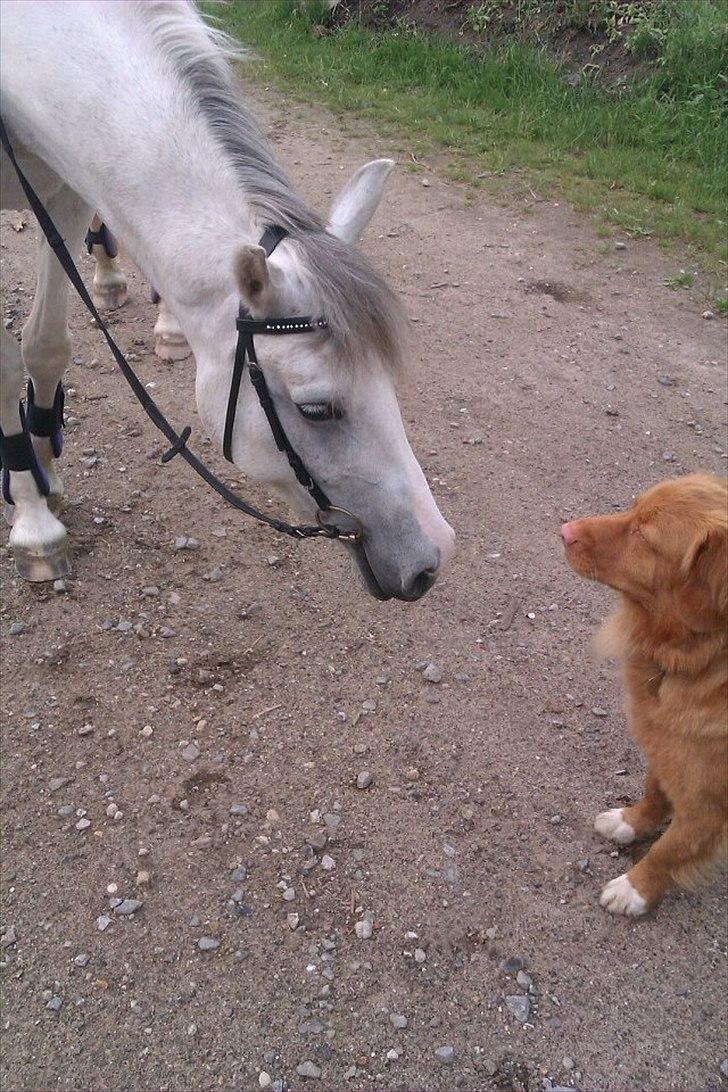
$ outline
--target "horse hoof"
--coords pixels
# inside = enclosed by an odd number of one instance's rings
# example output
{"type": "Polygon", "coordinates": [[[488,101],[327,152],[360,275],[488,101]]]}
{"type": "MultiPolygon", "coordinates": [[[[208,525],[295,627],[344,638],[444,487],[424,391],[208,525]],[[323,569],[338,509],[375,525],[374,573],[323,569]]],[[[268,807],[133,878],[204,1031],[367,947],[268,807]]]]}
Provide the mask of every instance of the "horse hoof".
{"type": "Polygon", "coordinates": [[[21,578],[29,582],[44,582],[69,577],[71,570],[68,545],[64,542],[59,544],[54,544],[44,551],[37,550],[33,551],[23,547],[14,547],[12,551],[17,571],[21,578]]]}
{"type": "Polygon", "coordinates": [[[127,301],[128,291],[126,283],[123,282],[119,284],[97,285],[93,285],[92,290],[92,299],[97,309],[101,311],[110,311],[119,308],[127,301]]]}
{"type": "Polygon", "coordinates": [[[161,359],[169,361],[180,361],[188,358],[191,354],[191,348],[183,337],[179,339],[157,337],[155,340],[155,354],[161,359]]]}

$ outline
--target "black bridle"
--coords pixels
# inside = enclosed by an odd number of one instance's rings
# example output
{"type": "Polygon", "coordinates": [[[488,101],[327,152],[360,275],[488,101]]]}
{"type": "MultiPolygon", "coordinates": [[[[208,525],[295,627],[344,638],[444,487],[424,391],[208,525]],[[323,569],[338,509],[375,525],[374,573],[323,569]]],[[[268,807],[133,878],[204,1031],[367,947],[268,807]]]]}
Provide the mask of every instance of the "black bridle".
{"type": "MultiPolygon", "coordinates": [[[[237,323],[238,334],[223,435],[223,451],[225,458],[232,462],[232,440],[242,379],[246,370],[266,417],[278,450],[285,455],[298,482],[306,489],[317,505],[317,526],[296,526],[271,516],[251,506],[221,481],[187,446],[192,430],[188,425],[178,433],[155,403],[119,348],[93,302],[65,244],[43,204],[17,162],[4,123],[0,117],[0,141],[10,160],[42,231],[74,288],[101,331],[121,372],[148,416],[172,445],[160,458],[165,464],[178,454],[229,504],[279,532],[298,539],[321,537],[360,542],[364,533],[362,524],[352,513],[331,503],[325,492],[308,470],[288,438],[277,411],[255,351],[254,335],[298,335],[327,329],[326,319],[297,316],[254,319],[241,303],[237,323]],[[356,530],[346,530],[325,522],[328,515],[335,520],[338,513],[352,522],[356,530]]],[[[30,470],[44,496],[49,492],[45,476],[35,455],[30,434],[56,437],[62,427],[62,387],[59,383],[53,411],[44,411],[50,420],[42,420],[37,410],[34,417],[21,410],[22,433],[5,437],[0,431],[0,463],[6,471],[30,470]]],[[[265,229],[260,243],[268,257],[287,234],[284,228],[274,225],[265,229]]],[[[28,391],[29,405],[32,398],[32,383],[29,379],[28,391]]]]}

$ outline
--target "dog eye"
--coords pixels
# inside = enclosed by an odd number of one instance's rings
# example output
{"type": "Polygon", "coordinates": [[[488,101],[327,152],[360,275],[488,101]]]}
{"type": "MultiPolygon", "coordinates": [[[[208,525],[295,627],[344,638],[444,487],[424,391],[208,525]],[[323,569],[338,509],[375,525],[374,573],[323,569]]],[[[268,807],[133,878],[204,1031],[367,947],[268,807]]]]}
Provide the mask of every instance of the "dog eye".
{"type": "Polygon", "coordinates": [[[317,422],[327,421],[333,419],[340,419],[342,415],[342,411],[331,402],[313,402],[307,403],[297,404],[297,408],[302,416],[307,420],[317,422]]]}

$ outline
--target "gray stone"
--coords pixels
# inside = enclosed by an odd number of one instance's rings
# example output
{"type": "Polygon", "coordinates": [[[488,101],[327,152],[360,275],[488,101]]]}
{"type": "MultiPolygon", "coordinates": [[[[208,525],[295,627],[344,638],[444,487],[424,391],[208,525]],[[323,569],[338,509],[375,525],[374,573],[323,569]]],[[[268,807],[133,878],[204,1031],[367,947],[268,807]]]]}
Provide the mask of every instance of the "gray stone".
{"type": "Polygon", "coordinates": [[[524,960],[519,957],[512,956],[505,959],[499,964],[499,969],[503,972],[509,974],[515,974],[524,968],[525,964],[524,960]]]}
{"type": "Polygon", "coordinates": [[[408,1020],[406,1016],[402,1014],[391,1013],[389,1017],[390,1022],[394,1028],[399,1030],[404,1029],[408,1026],[408,1020]]]}
{"type": "Polygon", "coordinates": [[[422,673],[424,679],[429,682],[435,684],[440,683],[443,676],[442,671],[435,663],[428,663],[422,673]]]}
{"type": "Polygon", "coordinates": [[[46,1003],[46,1007],[52,1011],[59,1011],[61,1008],[63,1003],[62,999],[58,996],[54,994],[46,1003]]]}
{"type": "Polygon", "coordinates": [[[526,990],[530,989],[532,982],[531,976],[527,974],[522,970],[517,972],[516,980],[519,986],[526,990]]]}
{"type": "Polygon", "coordinates": [[[113,908],[115,913],[123,916],[127,916],[136,912],[141,909],[143,905],[143,901],[136,899],[128,898],[123,900],[116,906],[113,908]]]}
{"type": "Polygon", "coordinates": [[[75,957],[73,961],[75,965],[82,968],[87,966],[90,958],[87,953],[81,953],[75,957]]]}
{"type": "Polygon", "coordinates": [[[54,777],[49,780],[48,785],[49,792],[53,793],[71,782],[72,778],[66,777],[54,777]]]}
{"type": "Polygon", "coordinates": [[[420,964],[424,964],[427,958],[426,951],[419,947],[414,950],[414,958],[416,963],[420,964]]]}
{"type": "Polygon", "coordinates": [[[105,915],[100,915],[96,920],[97,928],[101,931],[105,931],[112,922],[112,920],[109,916],[105,915]]]}
{"type": "Polygon", "coordinates": [[[609,715],[607,710],[601,707],[594,706],[591,711],[594,716],[602,718],[606,717],[609,715]]]}
{"type": "Polygon", "coordinates": [[[15,930],[13,925],[10,925],[5,932],[0,940],[0,947],[5,948],[15,944],[17,940],[15,930]]]}
{"type": "Polygon", "coordinates": [[[455,1051],[453,1045],[446,1045],[436,1049],[435,1054],[439,1061],[444,1064],[449,1065],[453,1064],[455,1056],[455,1051]]]}
{"type": "Polygon", "coordinates": [[[23,623],[19,622],[14,622],[9,626],[9,631],[10,635],[15,636],[19,635],[23,633],[25,628],[23,623]]]}
{"type": "Polygon", "coordinates": [[[341,816],[336,813],[325,813],[323,816],[324,824],[330,829],[337,829],[341,822],[341,816]]]}
{"type": "Polygon", "coordinates": [[[203,951],[213,951],[220,947],[221,942],[219,939],[208,936],[202,936],[198,942],[198,948],[203,951]]]}
{"type": "Polygon", "coordinates": [[[194,762],[201,754],[200,748],[194,743],[189,743],[182,751],[182,756],[184,760],[190,763],[194,762]]]}
{"type": "Polygon", "coordinates": [[[724,1077],[728,1078],[728,1057],[720,1063],[720,1072],[724,1077]]]}
{"type": "Polygon", "coordinates": [[[323,830],[316,830],[306,837],[306,842],[313,850],[322,850],[326,846],[328,838],[327,833],[323,830]]]}
{"type": "Polygon", "coordinates": [[[190,536],[182,535],[175,539],[173,548],[175,552],[184,549],[193,551],[199,549],[199,542],[190,536]]]}
{"type": "Polygon", "coordinates": [[[296,1071],[299,1076],[309,1079],[319,1079],[321,1076],[321,1069],[309,1060],[301,1063],[296,1067],[296,1071]]]}
{"type": "Polygon", "coordinates": [[[356,782],[356,787],[361,790],[367,790],[372,784],[374,779],[372,773],[367,770],[363,770],[357,775],[356,782]]]}
{"type": "Polygon", "coordinates": [[[244,881],[247,877],[247,869],[243,866],[239,866],[233,870],[232,870],[230,878],[235,882],[240,882],[244,881]]]}
{"type": "Polygon", "coordinates": [[[520,995],[511,995],[505,997],[505,1002],[507,1007],[514,1019],[520,1023],[524,1023],[529,1019],[531,1005],[528,997],[520,995]]]}
{"type": "Polygon", "coordinates": [[[248,814],[249,810],[246,805],[237,803],[233,803],[230,807],[229,811],[231,815],[238,816],[245,816],[248,814]]]}

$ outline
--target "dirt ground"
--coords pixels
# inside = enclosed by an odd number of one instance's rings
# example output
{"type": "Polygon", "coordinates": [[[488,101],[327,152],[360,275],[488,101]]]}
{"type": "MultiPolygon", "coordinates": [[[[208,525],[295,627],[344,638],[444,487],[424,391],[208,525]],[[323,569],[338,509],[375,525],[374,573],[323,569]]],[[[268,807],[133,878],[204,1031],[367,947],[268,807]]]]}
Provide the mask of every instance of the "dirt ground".
{"type": "MultiPolygon", "coordinates": [[[[696,894],[675,894],[647,921],[614,920],[598,907],[599,886],[629,866],[631,852],[614,850],[591,831],[594,814],[639,793],[644,763],[627,735],[615,670],[592,661],[588,640],[613,601],[608,590],[580,581],[562,561],[558,528],[561,519],[621,506],[657,479],[699,468],[725,472],[725,324],[701,318],[704,302],[663,286],[677,265],[648,242],[598,240],[590,223],[552,200],[502,207],[438,176],[430,163],[411,173],[401,146],[264,91],[251,94],[291,176],[319,207],[364,159],[393,150],[402,161],[364,244],[401,293],[415,326],[415,368],[401,399],[414,447],[459,540],[459,555],[439,585],[419,604],[375,603],[362,591],[341,548],[332,543],[293,544],[227,510],[180,461],[160,468],[161,440],[137,408],[80,304],[73,304],[74,363],[67,379],[66,519],[74,549],[75,579],[68,593],[20,583],[3,550],[2,935],[2,1068],[4,1089],[239,1089],[272,1088],[402,1092],[575,1088],[587,1092],[719,1090],[726,1049],[726,890],[720,880],[696,894]],[[519,1024],[505,997],[524,996],[532,979],[529,1018],[519,1024]],[[132,917],[112,910],[111,896],[144,902],[132,917]],[[430,661],[442,669],[441,683],[426,682],[421,668],[430,661]],[[198,550],[173,549],[183,534],[199,541],[198,550]],[[363,769],[375,778],[367,791],[354,786],[363,769]],[[359,921],[374,923],[370,939],[354,932],[359,921]]],[[[114,332],[175,422],[195,424],[196,446],[219,469],[223,459],[203,441],[193,406],[193,365],[160,363],[152,355],[153,312],[142,277],[129,267],[130,302],[112,317],[114,332]]],[[[4,315],[18,332],[31,304],[36,230],[12,231],[3,215],[4,315]]]]}

